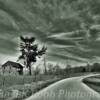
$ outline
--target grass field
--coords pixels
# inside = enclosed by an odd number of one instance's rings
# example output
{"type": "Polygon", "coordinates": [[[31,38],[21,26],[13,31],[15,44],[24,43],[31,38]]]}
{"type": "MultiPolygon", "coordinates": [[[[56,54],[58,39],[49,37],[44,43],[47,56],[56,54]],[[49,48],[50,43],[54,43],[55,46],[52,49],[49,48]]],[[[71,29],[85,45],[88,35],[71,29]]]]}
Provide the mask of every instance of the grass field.
{"type": "Polygon", "coordinates": [[[96,76],[89,77],[84,79],[83,82],[89,86],[89,87],[93,89],[99,93],[100,93],[100,75],[96,76]]]}
{"type": "Polygon", "coordinates": [[[63,76],[63,75],[58,76],[54,75],[40,75],[36,76],[36,77],[32,75],[33,76],[27,76],[11,75],[0,75],[0,100],[23,100],[23,98],[26,98],[37,92],[42,89],[60,80],[66,78],[79,76],[84,75],[90,74],[88,73],[74,73],[76,74],[71,74],[63,76]]]}
{"type": "Polygon", "coordinates": [[[58,80],[60,79],[56,77],[55,77],[52,75],[46,75],[48,76],[44,75],[38,75],[37,77],[31,76],[27,76],[11,75],[0,75],[0,100],[9,100],[10,97],[10,100],[22,100],[22,99],[27,97],[38,91],[43,88],[44,88],[53,83],[57,81],[58,80]]]}
{"type": "Polygon", "coordinates": [[[39,75],[35,78],[34,76],[26,76],[12,75],[0,75],[0,88],[2,88],[2,85],[5,85],[5,87],[13,86],[14,85],[18,85],[29,84],[36,81],[43,81],[54,78],[54,76],[50,75],[49,76],[39,75]]]}

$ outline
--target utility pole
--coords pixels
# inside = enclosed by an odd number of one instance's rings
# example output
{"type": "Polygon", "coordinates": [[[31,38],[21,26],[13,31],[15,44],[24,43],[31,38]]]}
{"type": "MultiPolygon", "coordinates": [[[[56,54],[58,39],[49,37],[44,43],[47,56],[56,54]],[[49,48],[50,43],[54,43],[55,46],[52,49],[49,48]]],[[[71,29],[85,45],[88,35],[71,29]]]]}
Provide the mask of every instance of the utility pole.
{"type": "Polygon", "coordinates": [[[46,61],[46,57],[44,55],[44,74],[47,74],[47,70],[46,61]]]}

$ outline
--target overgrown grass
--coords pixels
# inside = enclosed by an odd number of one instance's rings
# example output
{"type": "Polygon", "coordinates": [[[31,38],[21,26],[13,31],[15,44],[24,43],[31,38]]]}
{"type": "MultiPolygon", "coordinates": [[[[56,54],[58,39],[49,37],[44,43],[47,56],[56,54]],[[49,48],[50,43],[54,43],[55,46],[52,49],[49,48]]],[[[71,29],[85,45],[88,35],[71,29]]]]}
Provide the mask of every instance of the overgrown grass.
{"type": "Polygon", "coordinates": [[[12,75],[0,75],[0,87],[1,91],[0,96],[0,100],[23,100],[23,99],[28,97],[44,88],[60,80],[66,78],[79,76],[84,75],[90,74],[88,73],[75,73],[73,74],[71,73],[67,75],[37,75],[36,77],[34,76],[22,76],[16,75],[18,76],[12,75]],[[4,99],[3,97],[4,95],[4,99]]]}
{"type": "Polygon", "coordinates": [[[0,75],[0,88],[2,88],[4,84],[5,89],[6,88],[10,86],[17,85],[29,84],[36,81],[44,81],[54,78],[54,76],[52,75],[46,75],[48,76],[44,75],[38,75],[37,77],[33,76],[26,76],[12,75],[0,75]]]}
{"type": "Polygon", "coordinates": [[[98,92],[99,94],[100,92],[100,75],[96,76],[93,76],[83,79],[83,82],[91,88],[98,92]]]}
{"type": "Polygon", "coordinates": [[[0,100],[9,100],[10,97],[10,100],[22,100],[22,99],[30,96],[40,90],[57,81],[58,80],[60,79],[53,75],[37,75],[36,77],[34,76],[27,76],[11,75],[0,75],[0,90],[1,88],[0,96],[0,100]],[[16,97],[14,97],[13,94],[14,90],[16,93],[14,94],[18,96],[16,97]]]}

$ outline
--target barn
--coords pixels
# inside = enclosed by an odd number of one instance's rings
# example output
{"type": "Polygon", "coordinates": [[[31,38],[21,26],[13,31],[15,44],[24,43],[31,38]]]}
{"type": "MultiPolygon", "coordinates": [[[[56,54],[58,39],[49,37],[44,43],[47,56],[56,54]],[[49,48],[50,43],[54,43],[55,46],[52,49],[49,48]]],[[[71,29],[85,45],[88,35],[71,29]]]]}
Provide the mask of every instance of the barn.
{"type": "Polygon", "coordinates": [[[20,64],[12,61],[8,61],[2,65],[3,72],[6,73],[11,73],[16,74],[23,75],[23,66],[20,64]]]}

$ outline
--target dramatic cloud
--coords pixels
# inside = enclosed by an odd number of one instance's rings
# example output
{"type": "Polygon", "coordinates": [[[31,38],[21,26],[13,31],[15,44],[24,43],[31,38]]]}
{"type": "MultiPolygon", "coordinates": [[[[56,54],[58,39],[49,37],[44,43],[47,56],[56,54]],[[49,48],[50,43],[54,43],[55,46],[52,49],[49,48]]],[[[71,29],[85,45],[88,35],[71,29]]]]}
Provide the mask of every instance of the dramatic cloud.
{"type": "Polygon", "coordinates": [[[21,35],[28,35],[35,36],[40,44],[46,44],[48,48],[47,54],[46,56],[48,61],[51,61],[65,63],[68,59],[71,64],[80,63],[85,63],[93,61],[99,61],[100,53],[100,25],[100,13],[95,11],[100,6],[100,2],[99,1],[95,3],[92,7],[94,0],[88,0],[84,2],[84,0],[75,0],[77,1],[71,0],[20,0],[0,0],[0,54],[3,56],[0,56],[1,60],[8,55],[14,59],[14,55],[17,60],[17,58],[16,54],[20,51],[18,51],[19,37],[21,35]]]}

